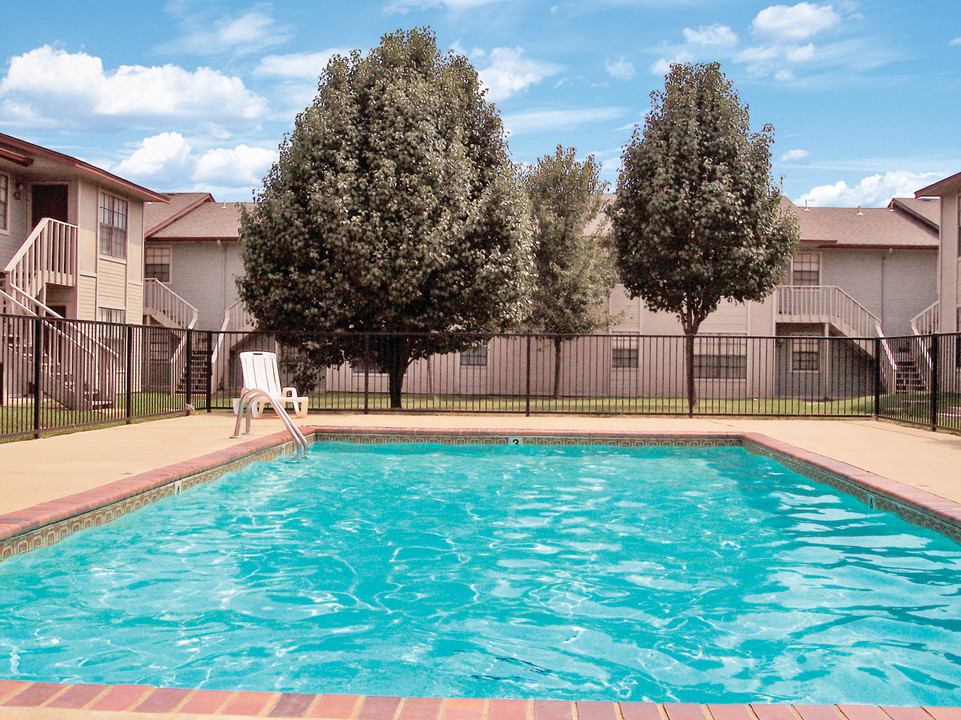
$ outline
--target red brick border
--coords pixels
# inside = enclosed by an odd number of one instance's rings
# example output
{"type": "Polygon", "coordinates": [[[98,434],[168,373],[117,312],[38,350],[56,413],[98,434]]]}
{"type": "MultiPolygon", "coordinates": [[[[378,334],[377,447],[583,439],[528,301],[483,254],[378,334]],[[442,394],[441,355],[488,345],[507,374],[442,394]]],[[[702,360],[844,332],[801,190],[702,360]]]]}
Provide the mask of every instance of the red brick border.
{"type": "Polygon", "coordinates": [[[478,720],[868,720],[961,720],[961,707],[904,707],[837,705],[752,705],[535,700],[411,698],[197,690],[135,686],[71,685],[0,680],[0,707],[42,707],[87,710],[166,713],[170,715],[204,715],[283,718],[336,718],[340,720],[400,720],[406,718],[421,720],[452,720],[457,717],[478,720]]]}

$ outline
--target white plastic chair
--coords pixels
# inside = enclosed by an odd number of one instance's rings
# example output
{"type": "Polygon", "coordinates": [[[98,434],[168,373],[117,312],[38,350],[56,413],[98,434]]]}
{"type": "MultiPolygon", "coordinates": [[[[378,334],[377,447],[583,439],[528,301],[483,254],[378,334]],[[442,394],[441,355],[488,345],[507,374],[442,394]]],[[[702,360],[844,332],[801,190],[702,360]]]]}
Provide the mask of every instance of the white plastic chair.
{"type": "MultiPolygon", "coordinates": [[[[278,369],[276,354],[271,352],[252,351],[240,353],[244,386],[241,395],[248,389],[257,389],[262,390],[281,406],[293,405],[295,417],[307,417],[309,396],[298,396],[295,387],[281,387],[278,369]]],[[[253,417],[259,417],[268,401],[264,399],[253,400],[252,409],[253,417]]]]}

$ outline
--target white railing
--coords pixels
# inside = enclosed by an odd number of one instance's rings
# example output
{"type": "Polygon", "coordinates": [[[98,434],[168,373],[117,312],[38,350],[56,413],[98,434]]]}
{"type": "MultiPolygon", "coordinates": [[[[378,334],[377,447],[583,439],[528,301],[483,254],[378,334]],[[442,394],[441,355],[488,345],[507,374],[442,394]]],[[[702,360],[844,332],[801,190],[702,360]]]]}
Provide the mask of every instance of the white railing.
{"type": "Polygon", "coordinates": [[[78,227],[48,218],[44,218],[40,221],[15,254],[3,269],[9,283],[32,297],[37,297],[48,283],[66,286],[75,286],[77,279],[78,239],[78,227]]]}
{"type": "Polygon", "coordinates": [[[939,302],[935,301],[934,303],[923,310],[911,320],[910,326],[914,335],[929,335],[938,333],[940,330],[940,317],[939,302]]]}
{"type": "Polygon", "coordinates": [[[833,286],[782,286],[777,289],[777,311],[779,316],[786,316],[800,322],[830,322],[850,336],[856,338],[869,338],[875,336],[876,329],[880,324],[880,320],[840,288],[833,286]]]}
{"type": "Polygon", "coordinates": [[[145,278],[144,283],[144,310],[146,314],[151,314],[159,319],[162,318],[173,327],[193,329],[197,324],[199,316],[198,309],[181,296],[155,278],[145,278]]]}
{"type": "Polygon", "coordinates": [[[927,367],[929,372],[933,370],[933,363],[922,336],[928,336],[938,333],[940,329],[940,311],[939,300],[923,310],[911,320],[910,327],[914,336],[913,353],[927,367]]]}
{"type": "Polygon", "coordinates": [[[256,321],[243,302],[239,300],[226,309],[212,358],[212,362],[215,366],[218,359],[224,351],[223,347],[227,340],[227,334],[235,332],[246,332],[256,329],[256,321]]]}
{"type": "Polygon", "coordinates": [[[884,334],[879,322],[876,326],[876,335],[880,340],[882,351],[882,357],[877,361],[880,363],[882,379],[887,394],[894,394],[897,384],[897,373],[898,369],[896,360],[888,342],[887,338],[884,334]]]}

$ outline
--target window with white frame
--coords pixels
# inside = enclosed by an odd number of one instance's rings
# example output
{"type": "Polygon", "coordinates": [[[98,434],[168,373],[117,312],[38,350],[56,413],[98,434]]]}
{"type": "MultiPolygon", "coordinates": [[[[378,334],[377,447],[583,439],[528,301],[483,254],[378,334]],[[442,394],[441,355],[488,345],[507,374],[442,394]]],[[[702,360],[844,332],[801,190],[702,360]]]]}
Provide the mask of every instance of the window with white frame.
{"type": "Polygon", "coordinates": [[[486,367],[488,360],[488,346],[486,342],[472,346],[460,353],[460,366],[482,367],[486,367]]]}
{"type": "Polygon", "coordinates": [[[6,233],[9,229],[10,220],[9,216],[10,194],[10,176],[0,172],[0,232],[6,233]]]}
{"type": "Polygon", "coordinates": [[[108,256],[125,259],[127,255],[127,234],[128,204],[126,200],[106,193],[101,193],[100,197],[99,218],[99,245],[100,253],[108,256]]]}
{"type": "Polygon", "coordinates": [[[820,370],[821,344],[820,338],[816,337],[796,337],[791,340],[792,366],[792,370],[799,372],[815,372],[820,370]]]}
{"type": "Polygon", "coordinates": [[[695,337],[694,376],[700,379],[747,379],[747,338],[734,336],[714,336],[707,335],[695,337]]]}
{"type": "Polygon", "coordinates": [[[124,323],[126,313],[124,309],[120,308],[99,307],[97,311],[97,320],[101,322],[120,323],[124,323]]]}
{"type": "Polygon", "coordinates": [[[170,281],[171,271],[172,249],[168,246],[159,247],[149,246],[144,249],[144,278],[152,278],[165,283],[170,281]]]}
{"type": "Polygon", "coordinates": [[[625,335],[614,335],[612,338],[612,369],[636,369],[639,364],[639,339],[637,336],[625,335]]]}
{"type": "Polygon", "coordinates": [[[815,286],[820,285],[820,257],[818,253],[812,253],[806,252],[797,254],[793,257],[791,284],[797,286],[815,286]]]}

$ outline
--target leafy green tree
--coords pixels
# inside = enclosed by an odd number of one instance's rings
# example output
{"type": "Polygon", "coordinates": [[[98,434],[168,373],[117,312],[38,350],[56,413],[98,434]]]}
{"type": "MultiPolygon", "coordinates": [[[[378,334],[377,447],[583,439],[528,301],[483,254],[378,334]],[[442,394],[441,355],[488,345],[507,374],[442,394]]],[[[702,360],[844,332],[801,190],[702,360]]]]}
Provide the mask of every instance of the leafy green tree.
{"type": "Polygon", "coordinates": [[[575,149],[558,145],[555,154],[541,157],[536,164],[521,175],[531,203],[534,231],[534,258],[535,276],[530,323],[536,331],[554,334],[554,376],[553,397],[559,397],[562,348],[566,335],[591,333],[611,326],[613,321],[606,309],[615,281],[613,265],[609,249],[601,244],[600,233],[588,230],[601,211],[606,183],[599,181],[600,165],[592,155],[578,163],[575,149]]]}
{"type": "Polygon", "coordinates": [[[432,31],[416,29],[384,36],[380,45],[363,58],[359,52],[333,58],[321,76],[314,104],[300,113],[257,197],[258,205],[242,217],[241,235],[245,273],[238,281],[240,295],[262,328],[283,332],[299,353],[298,361],[320,366],[350,360],[376,366],[389,374],[391,407],[400,407],[403,379],[411,360],[464,349],[476,341],[476,335],[440,336],[438,332],[484,333],[506,330],[526,318],[531,267],[529,210],[508,156],[505,134],[497,110],[485,100],[475,71],[463,56],[439,54],[432,31]],[[347,334],[321,341],[315,331],[392,334],[365,342],[347,334]]]}
{"type": "Polygon", "coordinates": [[[694,381],[694,339],[702,322],[724,299],[735,301],[763,300],[774,288],[799,236],[795,217],[781,208],[779,187],[771,178],[770,157],[773,129],[766,125],[760,133],[750,132],[748,107],[740,104],[737,92],[716,64],[672,64],[663,91],[651,93],[651,109],[641,132],[638,128],[624,152],[615,201],[610,210],[617,266],[621,279],[632,297],[641,297],[651,310],[676,313],[684,331],[689,410],[692,415],[697,399],[694,381]]]}

